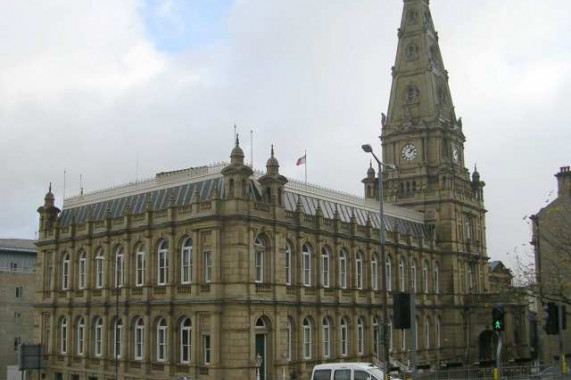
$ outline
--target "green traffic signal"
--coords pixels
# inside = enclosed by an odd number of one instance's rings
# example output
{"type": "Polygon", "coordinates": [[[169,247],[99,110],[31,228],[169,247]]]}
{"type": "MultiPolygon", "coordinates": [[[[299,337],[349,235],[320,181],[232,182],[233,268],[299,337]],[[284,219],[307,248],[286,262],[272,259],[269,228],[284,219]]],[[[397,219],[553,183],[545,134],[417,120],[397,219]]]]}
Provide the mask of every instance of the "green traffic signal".
{"type": "Polygon", "coordinates": [[[505,313],[503,307],[499,306],[497,307],[496,307],[492,310],[493,328],[496,331],[503,331],[504,329],[504,317],[505,313]]]}

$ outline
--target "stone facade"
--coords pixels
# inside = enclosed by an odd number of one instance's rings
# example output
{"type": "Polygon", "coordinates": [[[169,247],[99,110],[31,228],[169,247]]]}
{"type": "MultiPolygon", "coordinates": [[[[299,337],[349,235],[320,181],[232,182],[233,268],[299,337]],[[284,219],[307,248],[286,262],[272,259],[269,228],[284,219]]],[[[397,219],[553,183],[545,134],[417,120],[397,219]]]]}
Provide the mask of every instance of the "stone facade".
{"type": "MultiPolygon", "coordinates": [[[[535,264],[538,288],[537,290],[538,330],[540,345],[539,349],[541,359],[547,363],[552,363],[560,359],[559,335],[547,335],[542,328],[543,322],[543,313],[542,309],[543,303],[552,301],[567,304],[567,320],[570,321],[571,307],[568,306],[571,300],[571,171],[568,166],[561,168],[555,176],[558,181],[558,197],[531,217],[533,224],[533,231],[532,243],[535,249],[535,264]]],[[[571,357],[571,331],[568,329],[563,332],[564,353],[567,358],[571,357]]]]}
{"type": "Polygon", "coordinates": [[[392,316],[392,301],[382,304],[383,284],[392,292],[409,291],[416,293],[418,365],[433,369],[489,360],[493,341],[489,339],[491,319],[491,300],[505,302],[511,325],[506,332],[506,359],[529,357],[527,340],[517,338],[517,321],[525,306],[490,294],[485,234],[484,184],[476,170],[471,176],[464,166],[462,122],[455,116],[427,0],[405,0],[388,117],[383,115],[382,145],[384,162],[398,164],[397,170],[383,173],[386,195],[385,214],[387,263],[380,262],[380,225],[376,172],[370,167],[363,182],[366,197],[362,198],[293,181],[282,176],[272,148],[265,172],[257,172],[245,164],[238,138],[230,156],[230,163],[159,174],[152,180],[66,200],[61,213],[50,190],[40,210],[39,279],[42,289],[38,311],[41,315],[40,341],[46,346],[50,379],[111,379],[117,369],[119,379],[165,379],[184,376],[202,379],[254,379],[258,367],[263,379],[281,379],[296,371],[307,378],[314,365],[326,361],[373,361],[378,355],[377,338],[384,322],[389,325],[392,365],[405,368],[413,338],[409,330],[394,330],[381,316],[386,306],[392,316]],[[387,277],[381,278],[381,265],[386,265],[387,277]]]}

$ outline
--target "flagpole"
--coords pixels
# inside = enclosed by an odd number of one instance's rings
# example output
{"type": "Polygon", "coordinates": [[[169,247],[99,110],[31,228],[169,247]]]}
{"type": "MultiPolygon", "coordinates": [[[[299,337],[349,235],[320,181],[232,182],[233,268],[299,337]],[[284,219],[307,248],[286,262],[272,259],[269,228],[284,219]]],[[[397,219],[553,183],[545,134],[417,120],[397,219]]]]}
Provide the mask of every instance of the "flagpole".
{"type": "Polygon", "coordinates": [[[305,184],[307,184],[307,154],[305,149],[304,153],[305,161],[305,184]]]}

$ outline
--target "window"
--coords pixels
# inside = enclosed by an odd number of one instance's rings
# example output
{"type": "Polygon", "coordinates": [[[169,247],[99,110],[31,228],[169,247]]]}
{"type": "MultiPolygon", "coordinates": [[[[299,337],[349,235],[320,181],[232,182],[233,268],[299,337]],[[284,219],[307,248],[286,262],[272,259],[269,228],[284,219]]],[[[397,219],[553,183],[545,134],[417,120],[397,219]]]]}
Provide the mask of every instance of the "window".
{"type": "Polygon", "coordinates": [[[340,323],[340,353],[342,356],[346,356],[348,352],[348,329],[347,322],[345,318],[341,318],[340,323]]]}
{"type": "Polygon", "coordinates": [[[95,282],[96,288],[101,289],[104,285],[104,261],[103,250],[104,249],[100,248],[96,251],[95,260],[95,271],[96,269],[95,278],[95,282]]]}
{"type": "Polygon", "coordinates": [[[123,324],[121,319],[116,319],[114,325],[114,357],[119,358],[121,357],[122,344],[122,340],[123,324]]]}
{"type": "Polygon", "coordinates": [[[209,334],[205,334],[204,336],[203,334],[203,363],[204,365],[208,365],[210,364],[211,352],[210,335],[209,334]]]}
{"type": "Polygon", "coordinates": [[[339,285],[342,289],[346,289],[347,287],[347,257],[346,252],[342,250],[340,253],[339,260],[339,285]]]}
{"type": "Polygon", "coordinates": [[[428,318],[425,320],[424,331],[425,338],[424,347],[425,349],[429,349],[430,347],[430,322],[428,318]]]}
{"type": "Polygon", "coordinates": [[[145,255],[144,246],[141,244],[139,244],[136,249],[135,262],[135,286],[140,287],[144,285],[145,277],[145,255]]]}
{"type": "Polygon", "coordinates": [[[351,370],[345,369],[340,369],[334,371],[334,380],[351,380],[351,370]]]}
{"type": "Polygon", "coordinates": [[[210,251],[205,251],[204,254],[204,282],[206,283],[210,283],[212,279],[212,252],[210,251]]]}
{"type": "Polygon", "coordinates": [[[97,357],[101,357],[102,353],[102,349],[103,329],[103,323],[101,318],[97,318],[95,321],[94,326],[94,356],[97,357]]]}
{"type": "Polygon", "coordinates": [[[180,359],[181,363],[190,363],[191,353],[192,324],[190,318],[185,318],[181,324],[180,347],[180,359]]]}
{"type": "Polygon", "coordinates": [[[264,282],[264,266],[265,250],[265,246],[263,241],[259,236],[255,242],[254,250],[255,252],[255,282],[260,283],[264,282]]]}
{"type": "Polygon", "coordinates": [[[427,293],[429,292],[429,265],[427,261],[425,260],[424,259],[423,266],[423,270],[424,292],[427,293]]]}
{"type": "Polygon", "coordinates": [[[331,326],[330,322],[328,318],[324,318],[323,321],[323,354],[324,358],[330,358],[331,350],[331,326]]]}
{"type": "Polygon", "coordinates": [[[356,262],[355,273],[356,277],[355,282],[357,289],[362,289],[363,287],[363,256],[361,252],[358,252],[356,256],[356,262]]]}
{"type": "Polygon", "coordinates": [[[63,257],[62,264],[62,290],[68,290],[69,288],[69,278],[70,256],[67,252],[63,257]]]}
{"type": "Polygon", "coordinates": [[[157,285],[166,285],[168,281],[168,244],[166,240],[162,240],[159,244],[157,255],[158,262],[157,271],[157,285]]]}
{"type": "Polygon", "coordinates": [[[67,323],[67,319],[68,318],[64,317],[61,319],[60,326],[60,351],[63,355],[67,353],[67,327],[68,327],[67,323]]]}
{"type": "Polygon", "coordinates": [[[287,328],[286,335],[287,333],[286,342],[286,352],[287,360],[290,361],[292,360],[292,356],[293,330],[293,325],[292,321],[288,318],[287,324],[287,328]]]}
{"type": "Polygon", "coordinates": [[[404,291],[405,289],[405,265],[404,260],[402,257],[399,261],[399,289],[400,291],[404,291]]]}
{"type": "Polygon", "coordinates": [[[377,317],[373,317],[372,319],[373,331],[373,352],[376,356],[379,351],[380,336],[379,335],[379,325],[378,321],[379,321],[377,317]]]}
{"type": "Polygon", "coordinates": [[[386,283],[386,287],[387,291],[392,291],[392,267],[391,262],[389,256],[388,258],[387,256],[385,265],[386,267],[386,280],[385,278],[386,283]]]}
{"type": "Polygon", "coordinates": [[[329,288],[330,284],[330,256],[329,249],[325,246],[322,250],[322,283],[323,287],[328,288],[329,288]]]}
{"type": "Polygon", "coordinates": [[[369,372],[359,370],[355,370],[354,373],[354,380],[376,380],[376,377],[372,376],[369,372]]]}
{"type": "Polygon", "coordinates": [[[406,334],[407,330],[403,330],[405,329],[401,330],[401,350],[406,351],[406,334]]]}
{"type": "Polygon", "coordinates": [[[310,249],[307,245],[303,245],[302,251],[303,257],[303,273],[304,273],[303,277],[304,281],[303,282],[304,286],[308,287],[311,286],[311,254],[310,249]]]}
{"type": "Polygon", "coordinates": [[[83,290],[86,286],[86,282],[87,262],[86,255],[85,251],[82,251],[80,255],[78,271],[78,288],[83,290]]]}
{"type": "Polygon", "coordinates": [[[143,360],[144,350],[144,337],[145,331],[144,322],[143,318],[138,318],[135,324],[135,339],[134,360],[143,360]]]}
{"type": "Polygon", "coordinates": [[[311,321],[307,318],[306,317],[303,321],[303,344],[304,350],[303,348],[304,359],[308,360],[312,358],[312,334],[313,334],[311,321]]]}
{"type": "Polygon", "coordinates": [[[412,286],[412,290],[415,294],[417,291],[417,263],[415,259],[412,259],[411,264],[411,268],[412,286]]]}
{"type": "Polygon", "coordinates": [[[472,292],[473,286],[473,285],[472,266],[469,264],[467,264],[467,290],[470,294],[472,292]]]}
{"type": "Polygon", "coordinates": [[[123,287],[124,285],[124,261],[125,263],[124,257],[124,253],[123,249],[120,245],[116,250],[115,255],[115,278],[114,282],[116,288],[123,287]]]}
{"type": "Polygon", "coordinates": [[[433,265],[433,281],[434,291],[437,295],[439,292],[439,266],[438,262],[435,262],[433,265]]]}
{"type": "Polygon", "coordinates": [[[181,255],[181,284],[188,284],[192,283],[193,259],[193,242],[191,238],[184,239],[182,246],[181,255]]]}
{"type": "Polygon", "coordinates": [[[364,352],[364,324],[362,318],[358,318],[357,323],[357,346],[358,354],[362,355],[364,352]]]}
{"type": "Polygon", "coordinates": [[[373,290],[376,291],[378,290],[378,264],[377,255],[373,253],[372,257],[371,266],[371,285],[373,290]]]}
{"type": "Polygon", "coordinates": [[[21,286],[17,286],[15,289],[15,297],[18,298],[22,298],[23,296],[23,287],[21,286]]]}
{"type": "Polygon", "coordinates": [[[313,379],[316,380],[330,380],[332,370],[330,369],[326,369],[328,370],[316,370],[313,375],[314,376],[313,379]]]}
{"type": "Polygon", "coordinates": [[[436,327],[435,331],[436,335],[436,347],[439,348],[441,347],[441,330],[440,319],[441,318],[437,317],[436,322],[436,327]]]}
{"type": "Polygon", "coordinates": [[[11,262],[10,265],[10,270],[13,271],[17,271],[18,269],[18,264],[13,262],[11,262]]]}
{"type": "Polygon", "coordinates": [[[84,353],[85,330],[85,323],[83,318],[79,318],[77,322],[76,331],[76,354],[79,355],[83,355],[84,353]]]}
{"type": "Polygon", "coordinates": [[[285,257],[285,281],[286,285],[291,285],[292,283],[292,250],[291,245],[288,241],[286,244],[285,257]]]}
{"type": "Polygon", "coordinates": [[[165,319],[161,318],[157,324],[157,348],[156,357],[157,361],[165,361],[167,353],[167,323],[165,319]]]}

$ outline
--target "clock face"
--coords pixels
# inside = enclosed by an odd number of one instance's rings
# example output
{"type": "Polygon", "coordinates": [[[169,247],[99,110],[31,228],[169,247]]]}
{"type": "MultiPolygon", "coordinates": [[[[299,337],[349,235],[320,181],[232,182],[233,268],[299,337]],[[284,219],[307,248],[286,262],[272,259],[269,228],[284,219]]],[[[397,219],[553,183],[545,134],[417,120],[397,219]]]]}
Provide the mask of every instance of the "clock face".
{"type": "Polygon", "coordinates": [[[453,149],[453,155],[452,157],[454,162],[457,163],[459,162],[460,158],[460,151],[458,147],[456,145],[453,149]]]}
{"type": "Polygon", "coordinates": [[[402,150],[402,156],[405,160],[410,161],[414,160],[417,156],[418,152],[416,147],[411,144],[407,144],[409,145],[404,146],[402,150]]]}

